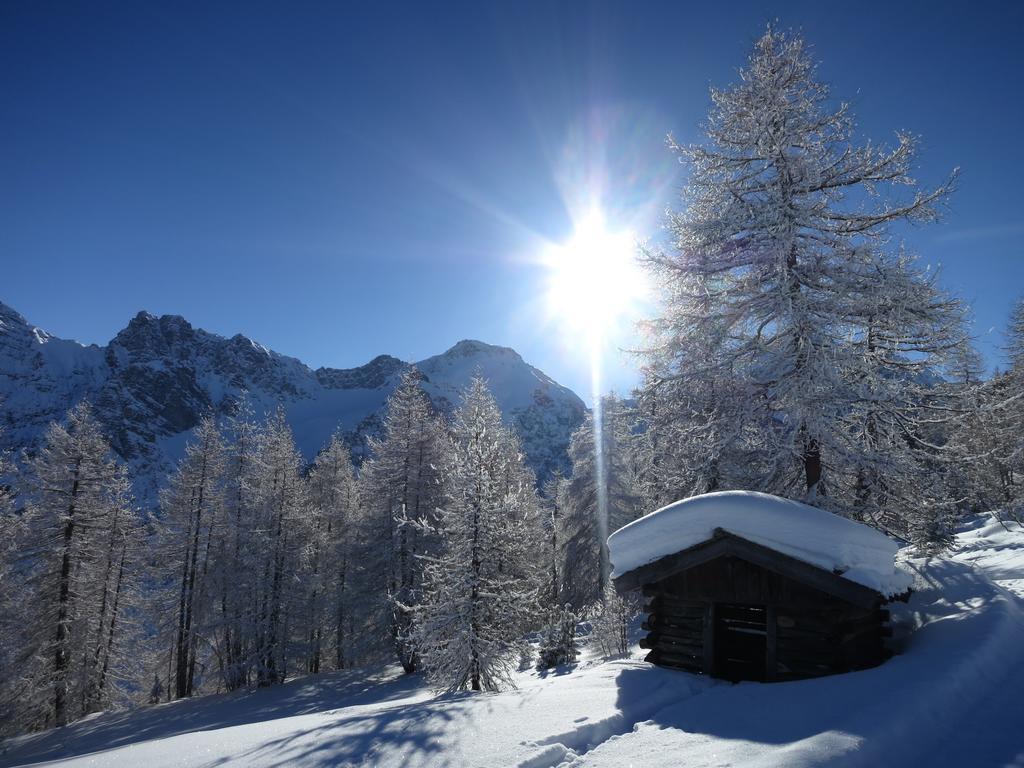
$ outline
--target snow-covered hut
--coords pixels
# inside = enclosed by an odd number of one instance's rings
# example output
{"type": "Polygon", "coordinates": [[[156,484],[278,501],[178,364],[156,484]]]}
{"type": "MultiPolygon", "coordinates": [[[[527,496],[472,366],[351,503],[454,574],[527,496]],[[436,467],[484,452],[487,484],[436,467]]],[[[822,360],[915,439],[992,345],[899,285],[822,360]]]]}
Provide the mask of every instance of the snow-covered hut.
{"type": "Polygon", "coordinates": [[[651,649],[647,661],[727,679],[774,681],[810,677],[875,666],[889,657],[883,639],[891,633],[885,604],[908,589],[911,577],[894,566],[897,543],[872,528],[807,505],[761,493],[728,491],[694,497],[666,506],[614,532],[608,540],[614,582],[620,593],[641,589],[648,600],[643,647],[651,649]]]}

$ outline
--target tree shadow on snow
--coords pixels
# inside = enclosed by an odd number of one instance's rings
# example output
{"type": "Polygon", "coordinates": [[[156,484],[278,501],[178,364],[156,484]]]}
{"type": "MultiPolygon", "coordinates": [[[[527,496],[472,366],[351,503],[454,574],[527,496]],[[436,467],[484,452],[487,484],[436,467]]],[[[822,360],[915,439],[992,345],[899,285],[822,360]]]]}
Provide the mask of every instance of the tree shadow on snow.
{"type": "Polygon", "coordinates": [[[200,731],[205,731],[308,714],[329,712],[338,708],[397,700],[407,697],[424,686],[420,675],[402,675],[395,667],[381,671],[353,670],[302,678],[276,687],[201,697],[123,711],[102,713],[64,727],[0,742],[0,768],[31,762],[64,758],[117,748],[125,745],[200,731]]]}
{"type": "Polygon", "coordinates": [[[305,768],[347,766],[371,766],[383,763],[390,765],[443,767],[461,765],[461,757],[444,754],[447,745],[442,736],[458,726],[454,722],[465,713],[465,708],[474,706],[469,694],[448,694],[423,702],[401,703],[368,713],[346,715],[342,710],[337,718],[318,726],[265,742],[247,751],[204,764],[204,768],[216,768],[226,763],[245,765],[251,763],[282,765],[301,765],[305,768]],[[468,699],[462,707],[452,704],[460,699],[468,699]]]}

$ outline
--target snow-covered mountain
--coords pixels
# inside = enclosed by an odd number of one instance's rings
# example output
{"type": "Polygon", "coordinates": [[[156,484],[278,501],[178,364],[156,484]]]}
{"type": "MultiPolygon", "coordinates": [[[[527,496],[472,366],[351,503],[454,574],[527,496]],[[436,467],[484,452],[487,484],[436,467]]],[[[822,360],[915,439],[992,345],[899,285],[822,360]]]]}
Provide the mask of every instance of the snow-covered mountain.
{"type": "MultiPolygon", "coordinates": [[[[384,354],[354,369],[309,368],[299,360],[276,353],[243,336],[226,338],[193,327],[181,316],[140,313],[104,347],[61,339],[29,324],[19,313],[0,302],[0,448],[33,449],[48,424],[85,397],[92,403],[116,451],[131,465],[140,497],[150,500],[159,480],[181,454],[187,436],[205,412],[228,413],[245,391],[258,413],[283,405],[302,453],[310,460],[337,429],[342,429],[358,458],[364,452],[366,437],[378,429],[383,405],[409,363],[384,354]]],[[[424,378],[424,388],[440,411],[448,411],[458,403],[459,393],[477,369],[486,377],[505,418],[520,433],[526,458],[541,479],[567,464],[566,449],[571,432],[582,422],[586,407],[578,396],[526,362],[513,350],[465,339],[444,353],[416,363],[424,378]]]]}

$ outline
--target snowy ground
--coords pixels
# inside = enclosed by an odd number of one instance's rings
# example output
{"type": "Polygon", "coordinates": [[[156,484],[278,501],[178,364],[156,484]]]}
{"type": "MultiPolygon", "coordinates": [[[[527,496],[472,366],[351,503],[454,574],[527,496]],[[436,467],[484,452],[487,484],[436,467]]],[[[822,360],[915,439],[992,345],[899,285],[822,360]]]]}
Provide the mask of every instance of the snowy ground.
{"type": "Polygon", "coordinates": [[[395,671],[330,675],[254,693],[177,702],[124,714],[104,714],[62,729],[0,744],[0,767],[50,760],[61,766],[300,766],[748,766],[1024,766],[1024,530],[983,517],[961,532],[952,557],[907,561],[917,578],[911,603],[895,610],[902,653],[877,669],[816,680],[767,685],[748,683],[733,685],[647,665],[636,658],[600,663],[589,661],[570,673],[545,676],[524,672],[517,691],[491,695],[432,695],[418,678],[404,678],[395,671]]]}

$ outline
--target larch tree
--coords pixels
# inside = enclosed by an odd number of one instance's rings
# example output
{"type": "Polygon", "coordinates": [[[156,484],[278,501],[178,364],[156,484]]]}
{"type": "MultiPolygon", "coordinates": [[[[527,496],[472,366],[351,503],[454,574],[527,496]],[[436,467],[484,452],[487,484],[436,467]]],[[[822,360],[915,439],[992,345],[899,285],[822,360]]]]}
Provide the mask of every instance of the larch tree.
{"type": "Polygon", "coordinates": [[[254,649],[256,682],[260,687],[284,682],[288,673],[289,645],[293,624],[300,611],[301,592],[294,577],[299,570],[298,561],[305,542],[303,523],[307,506],[307,488],[303,476],[303,460],[297,449],[283,409],[279,407],[266,425],[260,440],[257,463],[256,513],[258,521],[256,543],[255,572],[258,578],[256,596],[257,623],[254,649]]]}
{"type": "Polygon", "coordinates": [[[565,511],[568,504],[567,498],[569,483],[560,470],[556,469],[544,484],[540,500],[541,504],[543,534],[546,541],[544,558],[547,584],[542,594],[542,603],[550,609],[560,608],[565,569],[566,526],[565,511]]]}
{"type": "Polygon", "coordinates": [[[97,576],[98,604],[93,625],[92,656],[89,664],[83,709],[87,713],[100,711],[125,698],[116,687],[117,682],[132,679],[136,672],[131,654],[136,644],[138,628],[129,613],[135,613],[142,603],[140,585],[141,552],[144,541],[141,521],[133,504],[127,468],[120,464],[118,473],[109,486],[105,530],[106,540],[98,553],[98,571],[97,576]]]}
{"type": "Polygon", "coordinates": [[[173,660],[173,691],[176,698],[191,697],[197,688],[196,674],[200,655],[207,647],[200,647],[200,639],[206,637],[215,610],[213,576],[219,564],[215,560],[221,550],[223,507],[223,476],[225,455],[222,437],[213,417],[207,417],[202,420],[161,497],[164,563],[172,571],[169,581],[173,604],[172,614],[175,618],[171,656],[173,660]]]}
{"type": "Polygon", "coordinates": [[[428,674],[435,685],[448,690],[497,690],[511,683],[510,675],[519,660],[515,652],[524,633],[538,616],[536,603],[540,580],[546,576],[536,566],[534,550],[538,543],[537,500],[531,473],[524,466],[517,438],[502,422],[501,414],[484,381],[478,376],[469,385],[454,418],[450,453],[444,464],[449,479],[438,522],[443,538],[443,549],[438,555],[423,558],[427,564],[423,600],[415,608],[415,634],[428,674]]]}
{"type": "Polygon", "coordinates": [[[443,492],[441,459],[445,440],[443,426],[420,384],[421,376],[414,367],[403,374],[400,384],[388,399],[381,436],[369,439],[370,458],[364,463],[360,478],[360,496],[365,516],[369,562],[377,565],[364,575],[379,586],[376,592],[380,597],[376,612],[393,641],[395,652],[404,669],[409,673],[417,668],[417,655],[411,625],[411,610],[419,601],[422,588],[423,556],[437,552],[437,540],[431,533],[443,492]]]}
{"type": "Polygon", "coordinates": [[[961,423],[956,436],[969,460],[961,474],[960,480],[975,512],[998,510],[1009,517],[1019,520],[1024,519],[1021,503],[1024,496],[1024,409],[1024,299],[1014,306],[1006,333],[1007,343],[1006,351],[1010,361],[1010,368],[993,376],[974,387],[975,408],[969,411],[961,423]]]}
{"type": "Polygon", "coordinates": [[[219,541],[218,566],[214,573],[218,613],[216,639],[218,662],[225,687],[229,691],[245,687],[251,682],[256,664],[255,651],[257,620],[256,612],[257,594],[258,525],[259,453],[262,431],[254,416],[251,403],[244,396],[224,425],[225,451],[223,477],[223,534],[219,541]]]}
{"type": "MultiPolygon", "coordinates": [[[[22,521],[21,515],[17,514],[15,507],[16,493],[15,489],[16,477],[16,470],[7,453],[0,451],[0,617],[10,617],[10,610],[5,608],[5,599],[13,599],[13,590],[7,587],[15,566],[16,551],[15,545],[19,540],[22,521]]],[[[3,664],[3,648],[0,644],[0,670],[3,664]]],[[[0,618],[0,627],[4,619],[0,618]]]]}
{"type": "Polygon", "coordinates": [[[4,681],[3,699],[14,726],[25,729],[64,725],[110,701],[111,666],[118,666],[124,605],[120,598],[130,591],[128,561],[134,556],[132,532],[137,526],[124,468],[115,461],[88,404],[82,403],[68,413],[65,424],[51,423],[39,453],[29,461],[24,481],[25,512],[16,546],[19,560],[12,587],[20,596],[17,612],[13,675],[4,681]]]}
{"type": "Polygon", "coordinates": [[[690,172],[681,210],[668,218],[673,250],[647,252],[643,258],[661,289],[662,303],[645,369],[645,392],[664,390],[659,419],[698,426],[708,410],[722,414],[708,440],[717,449],[699,461],[709,482],[693,484],[691,491],[740,484],[803,499],[871,520],[875,509],[895,510],[897,532],[910,535],[916,512],[909,500],[930,485],[919,469],[942,448],[931,441],[932,426],[951,403],[928,388],[927,374],[944,366],[963,338],[963,308],[937,288],[934,274],[918,266],[913,258],[889,246],[894,224],[935,220],[938,206],[952,190],[955,176],[933,189],[921,189],[910,176],[917,141],[901,132],[893,149],[857,143],[847,104],[832,104],[827,86],[815,79],[815,65],[802,38],[770,29],[759,40],[736,85],[713,93],[706,143],[693,146],[672,145],[690,172]],[[688,398],[687,381],[704,390],[695,403],[688,398]]]}
{"type": "Polygon", "coordinates": [[[308,657],[307,668],[310,673],[319,672],[328,648],[333,648],[331,661],[333,669],[343,669],[349,662],[349,647],[355,624],[351,576],[352,563],[355,544],[357,503],[355,475],[349,451],[339,435],[335,434],[328,445],[316,458],[309,475],[308,512],[305,524],[309,528],[308,543],[303,553],[303,571],[307,592],[307,627],[308,657]]]}
{"type": "Polygon", "coordinates": [[[1003,498],[1017,520],[1024,519],[1024,510],[1019,509],[1024,495],[1024,441],[1021,437],[1024,433],[1024,299],[1020,299],[1013,308],[1007,332],[1007,350],[1011,366],[1004,378],[1004,389],[1000,396],[993,397],[993,409],[996,413],[994,441],[997,445],[996,458],[999,464],[1003,498]]]}
{"type": "MultiPolygon", "coordinates": [[[[18,547],[22,540],[23,517],[16,512],[16,471],[6,452],[0,452],[0,722],[10,722],[13,726],[16,701],[8,701],[6,695],[18,670],[15,661],[17,653],[16,639],[18,631],[18,607],[22,598],[16,586],[20,559],[18,547]]],[[[0,728],[0,734],[6,734],[8,729],[0,728]]]]}

